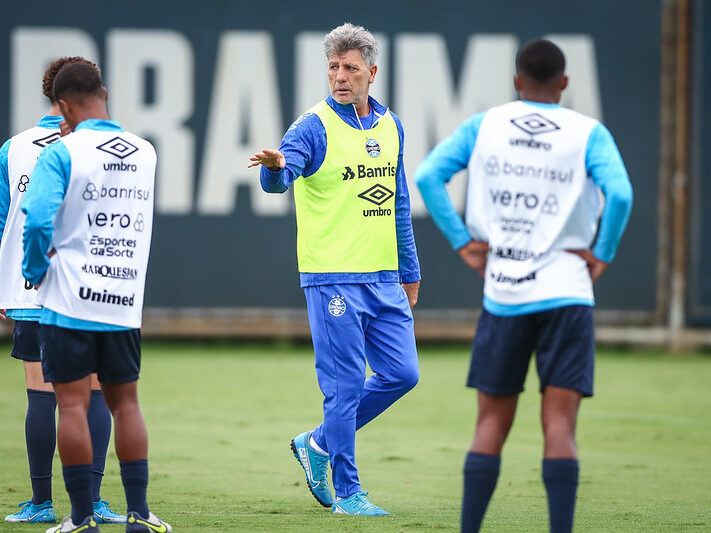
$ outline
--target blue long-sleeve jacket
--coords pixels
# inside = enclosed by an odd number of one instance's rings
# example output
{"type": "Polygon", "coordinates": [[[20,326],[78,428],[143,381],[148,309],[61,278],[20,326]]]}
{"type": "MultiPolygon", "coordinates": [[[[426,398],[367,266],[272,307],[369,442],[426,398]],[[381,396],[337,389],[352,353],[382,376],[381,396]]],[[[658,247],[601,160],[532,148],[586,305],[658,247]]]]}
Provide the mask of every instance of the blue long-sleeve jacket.
{"type": "MultiPolygon", "coordinates": [[[[404,133],[400,119],[391,112],[397,127],[400,143],[396,179],[395,215],[399,264],[399,270],[368,273],[300,273],[302,287],[330,284],[347,283],[396,282],[412,283],[420,280],[420,271],[411,220],[409,195],[403,163],[403,153],[404,133]]],[[[284,193],[299,176],[307,177],[316,173],[324,161],[327,143],[326,132],[318,116],[314,114],[308,114],[300,117],[293,123],[284,136],[279,148],[286,160],[286,167],[277,172],[261,167],[260,180],[263,190],[270,193],[284,193]]],[[[325,100],[344,122],[356,128],[370,129],[378,118],[388,110],[369,96],[370,114],[366,117],[358,117],[353,105],[341,105],[330,96],[325,100]]]]}

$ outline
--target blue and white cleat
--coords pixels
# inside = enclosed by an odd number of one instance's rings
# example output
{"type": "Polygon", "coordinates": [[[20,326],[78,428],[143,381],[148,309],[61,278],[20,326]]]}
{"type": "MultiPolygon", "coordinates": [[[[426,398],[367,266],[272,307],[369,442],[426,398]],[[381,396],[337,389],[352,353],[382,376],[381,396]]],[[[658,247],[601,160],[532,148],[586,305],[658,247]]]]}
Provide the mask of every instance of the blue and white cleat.
{"type": "Polygon", "coordinates": [[[291,449],[295,457],[305,471],[307,482],[309,489],[317,501],[324,507],[331,507],[333,504],[333,499],[330,488],[328,484],[328,475],[329,456],[318,453],[310,446],[309,442],[312,432],[305,432],[294,438],[291,442],[291,449]]]}
{"type": "Polygon", "coordinates": [[[126,533],[172,533],[172,526],[159,518],[150,511],[148,519],[141,517],[137,512],[129,512],[126,523],[126,533]]]}
{"type": "Polygon", "coordinates": [[[86,517],[80,524],[74,524],[70,516],[68,516],[58,525],[50,528],[46,530],[46,533],[69,533],[73,532],[80,533],[78,532],[87,533],[99,533],[99,527],[93,515],[86,517]]]}
{"type": "Polygon", "coordinates": [[[30,501],[23,502],[18,505],[21,509],[16,513],[5,516],[5,521],[15,523],[54,523],[57,521],[53,507],[52,500],[47,500],[40,504],[35,505],[30,501]]]}
{"type": "Polygon", "coordinates": [[[115,512],[109,508],[109,504],[106,500],[102,500],[93,503],[94,515],[95,520],[100,524],[109,523],[125,523],[127,517],[115,512]]]}
{"type": "Polygon", "coordinates": [[[333,514],[340,514],[366,516],[379,516],[390,515],[390,513],[375,505],[367,499],[368,493],[361,491],[345,498],[336,498],[332,507],[333,514]]]}

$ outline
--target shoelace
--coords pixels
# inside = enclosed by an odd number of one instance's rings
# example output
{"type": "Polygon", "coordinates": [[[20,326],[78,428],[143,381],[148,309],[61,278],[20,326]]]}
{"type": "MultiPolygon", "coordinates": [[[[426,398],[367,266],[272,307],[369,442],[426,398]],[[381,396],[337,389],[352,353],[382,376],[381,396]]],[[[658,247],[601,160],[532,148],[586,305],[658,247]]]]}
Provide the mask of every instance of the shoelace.
{"type": "Polygon", "coordinates": [[[29,500],[24,502],[23,502],[19,504],[18,503],[18,507],[22,508],[30,505],[31,504],[31,500],[29,500]]]}
{"type": "Polygon", "coordinates": [[[363,511],[373,509],[376,507],[373,503],[368,500],[367,501],[368,491],[363,491],[356,494],[356,501],[357,501],[356,505],[359,511],[363,511]]]}
{"type": "Polygon", "coordinates": [[[316,462],[315,468],[320,476],[326,478],[326,476],[329,460],[329,456],[323,456],[317,453],[318,459],[316,462]]]}

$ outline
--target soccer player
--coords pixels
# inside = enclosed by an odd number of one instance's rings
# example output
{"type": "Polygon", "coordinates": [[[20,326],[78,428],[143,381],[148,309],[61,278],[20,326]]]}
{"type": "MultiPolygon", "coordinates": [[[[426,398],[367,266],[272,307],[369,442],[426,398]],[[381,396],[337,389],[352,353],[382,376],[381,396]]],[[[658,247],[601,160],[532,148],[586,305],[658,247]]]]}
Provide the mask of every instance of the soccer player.
{"type": "Polygon", "coordinates": [[[542,397],[541,415],[544,438],[542,475],[548,498],[551,532],[568,532],[572,530],[579,469],[574,430],[580,399],[593,394],[594,337],[593,324],[593,284],[613,259],[632,207],[632,188],[623,162],[610,132],[597,121],[558,105],[568,81],[563,52],[549,40],[534,40],[517,53],[515,85],[521,99],[474,115],[434,149],[416,171],[416,180],[432,218],[467,265],[484,275],[484,302],[474,341],[468,385],[478,389],[478,415],[474,440],[465,462],[462,531],[478,531],[498,478],[501,452],[514,418],[518,396],[522,392],[531,354],[535,350],[542,397]],[[465,223],[454,209],[444,186],[454,173],[466,167],[469,175],[465,223]],[[600,190],[606,199],[601,213],[600,190]]]}
{"type": "Polygon", "coordinates": [[[336,513],[368,515],[390,514],[370,502],[360,485],[355,459],[355,433],[416,385],[419,374],[411,308],[417,302],[420,274],[410,216],[409,197],[402,160],[403,130],[399,118],[367,94],[376,74],[377,42],[368,30],[348,23],[333,29],[324,39],[324,49],[328,62],[328,79],[331,95],[300,116],[287,131],[278,150],[266,149],[252,157],[249,167],[261,164],[261,185],[266,192],[282,193],[293,184],[298,228],[297,249],[301,284],[305,293],[319,385],[324,395],[324,423],[292,439],[292,451],[306,473],[308,486],[319,503],[336,513]],[[330,458],[335,496],[334,501],[326,477],[330,458]],[[375,374],[365,380],[366,359],[375,374]]]}
{"type": "MultiPolygon", "coordinates": [[[[42,90],[50,102],[49,113],[40,119],[37,125],[9,139],[0,150],[0,309],[7,309],[7,316],[15,320],[12,356],[23,361],[26,379],[28,403],[25,425],[26,442],[33,495],[31,500],[21,503],[19,511],[4,518],[9,522],[56,522],[52,501],[51,477],[56,438],[55,421],[56,400],[52,385],[44,382],[40,360],[39,326],[40,308],[37,304],[37,292],[34,286],[23,279],[21,270],[22,258],[22,231],[26,217],[20,210],[20,204],[28,187],[33,168],[42,148],[58,140],[60,136],[61,113],[52,93],[53,78],[66,63],[82,62],[97,68],[94,64],[81,57],[63,57],[51,63],[45,71],[42,90]]],[[[126,517],[112,511],[99,495],[111,430],[111,417],[97,381],[94,376],[88,415],[88,421],[92,439],[94,454],[93,464],[94,482],[92,493],[95,517],[98,522],[125,522],[126,517]]]]}
{"type": "Polygon", "coordinates": [[[47,532],[98,531],[91,500],[92,476],[92,445],[86,416],[90,401],[90,373],[95,370],[115,423],[115,440],[127,502],[126,532],[171,532],[171,528],[150,512],[145,498],[148,478],[146,429],[138,403],[136,383],[140,365],[140,329],[146,272],[151,238],[156,154],[150,143],[126,131],[108,117],[106,108],[107,94],[98,69],[83,63],[71,63],[61,68],[54,80],[53,95],[72,133],[44,149],[31,176],[32,183],[20,207],[25,214],[23,275],[32,285],[39,285],[39,301],[42,306],[40,336],[44,379],[54,384],[59,412],[57,439],[65,483],[72,505],[71,515],[47,532]]]}

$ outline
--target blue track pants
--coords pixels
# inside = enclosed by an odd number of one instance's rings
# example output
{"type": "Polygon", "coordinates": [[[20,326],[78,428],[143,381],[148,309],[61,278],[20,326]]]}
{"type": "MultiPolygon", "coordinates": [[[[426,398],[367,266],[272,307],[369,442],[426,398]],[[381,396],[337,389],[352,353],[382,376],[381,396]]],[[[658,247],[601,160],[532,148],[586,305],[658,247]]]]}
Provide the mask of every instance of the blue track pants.
{"type": "Polygon", "coordinates": [[[324,421],[313,433],[313,438],[320,447],[329,452],[334,489],[337,497],[346,497],[361,490],[355,459],[355,432],[376,417],[417,384],[419,373],[412,315],[404,289],[397,283],[324,285],[304,288],[315,355],[315,365],[319,385],[324,395],[324,421]],[[374,373],[366,381],[366,361],[374,373]]]}

